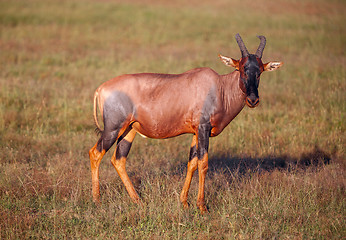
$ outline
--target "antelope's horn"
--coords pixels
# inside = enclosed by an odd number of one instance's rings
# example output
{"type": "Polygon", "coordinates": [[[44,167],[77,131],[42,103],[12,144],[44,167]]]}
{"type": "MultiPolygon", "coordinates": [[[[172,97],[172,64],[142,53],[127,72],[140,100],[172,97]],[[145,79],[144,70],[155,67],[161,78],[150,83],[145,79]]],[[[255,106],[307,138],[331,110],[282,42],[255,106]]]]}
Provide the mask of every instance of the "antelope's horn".
{"type": "Polygon", "coordinates": [[[242,57],[243,58],[248,56],[249,54],[249,53],[242,39],[239,34],[238,32],[235,37],[239,47],[241,51],[242,57]]]}
{"type": "Polygon", "coordinates": [[[262,58],[263,51],[265,47],[266,43],[266,38],[263,36],[256,36],[260,39],[260,43],[258,48],[255,54],[257,56],[255,57],[262,58]]]}

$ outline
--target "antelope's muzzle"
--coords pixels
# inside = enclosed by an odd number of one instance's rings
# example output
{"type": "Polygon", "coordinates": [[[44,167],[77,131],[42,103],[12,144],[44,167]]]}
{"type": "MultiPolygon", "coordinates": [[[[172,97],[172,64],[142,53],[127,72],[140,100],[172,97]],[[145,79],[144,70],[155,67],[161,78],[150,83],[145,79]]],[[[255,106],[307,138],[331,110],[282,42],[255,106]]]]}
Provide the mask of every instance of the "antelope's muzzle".
{"type": "Polygon", "coordinates": [[[250,108],[254,108],[255,107],[259,104],[259,97],[257,97],[253,94],[252,94],[246,98],[246,103],[250,108]]]}

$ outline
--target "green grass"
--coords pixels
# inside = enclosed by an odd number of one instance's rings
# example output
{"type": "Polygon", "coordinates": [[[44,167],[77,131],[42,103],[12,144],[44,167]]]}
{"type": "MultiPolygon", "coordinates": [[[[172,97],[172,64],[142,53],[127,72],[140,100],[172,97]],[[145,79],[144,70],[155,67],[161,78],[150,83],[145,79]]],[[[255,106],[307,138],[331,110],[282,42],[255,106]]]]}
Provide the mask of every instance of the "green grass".
{"type": "Polygon", "coordinates": [[[345,216],[345,76],[346,4],[341,1],[253,1],[202,0],[189,3],[180,0],[165,3],[160,1],[82,1],[0,0],[0,239],[50,238],[108,239],[343,239],[346,233],[345,216]],[[190,210],[184,210],[179,202],[179,196],[184,180],[191,136],[187,135],[165,140],[155,140],[136,137],[127,162],[128,172],[144,202],[143,206],[133,205],[109,160],[114,148],[105,156],[100,168],[102,205],[98,207],[91,202],[91,176],[89,167],[88,150],[97,142],[92,115],[92,98],[94,90],[104,81],[123,73],[150,72],[179,73],[195,67],[208,66],[222,74],[230,71],[216,58],[219,53],[236,58],[240,58],[240,51],[233,37],[239,32],[252,53],[260,42],[255,36],[261,34],[267,36],[267,45],[264,51],[263,61],[279,60],[286,64],[276,72],[262,74],[260,87],[261,105],[254,110],[247,108],[216,138],[210,140],[210,167],[206,182],[206,198],[209,214],[201,215],[195,206],[198,177],[194,176],[189,196],[190,210]]]}

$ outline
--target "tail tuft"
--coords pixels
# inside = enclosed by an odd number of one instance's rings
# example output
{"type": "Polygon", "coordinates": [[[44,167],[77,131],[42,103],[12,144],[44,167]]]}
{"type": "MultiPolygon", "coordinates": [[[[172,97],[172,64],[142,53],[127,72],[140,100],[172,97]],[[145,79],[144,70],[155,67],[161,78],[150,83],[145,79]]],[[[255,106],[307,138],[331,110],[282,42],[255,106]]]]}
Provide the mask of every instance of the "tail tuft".
{"type": "Polygon", "coordinates": [[[95,131],[97,134],[98,135],[102,134],[103,131],[102,131],[97,119],[97,105],[98,95],[98,91],[96,91],[94,95],[94,101],[93,108],[94,108],[93,110],[94,122],[96,126],[95,131]]]}
{"type": "Polygon", "coordinates": [[[98,136],[102,135],[103,131],[96,126],[94,130],[97,136],[98,136]]]}

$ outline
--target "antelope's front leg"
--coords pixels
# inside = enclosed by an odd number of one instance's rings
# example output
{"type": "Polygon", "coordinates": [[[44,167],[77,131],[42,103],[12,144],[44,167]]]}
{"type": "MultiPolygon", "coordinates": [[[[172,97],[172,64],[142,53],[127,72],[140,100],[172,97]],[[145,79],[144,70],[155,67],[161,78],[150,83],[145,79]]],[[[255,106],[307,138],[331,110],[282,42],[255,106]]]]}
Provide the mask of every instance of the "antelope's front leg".
{"type": "Polygon", "coordinates": [[[208,167],[208,156],[209,140],[211,129],[211,128],[210,124],[204,124],[199,127],[198,142],[197,154],[198,160],[199,185],[198,192],[197,201],[197,205],[199,208],[202,214],[206,212],[207,212],[207,208],[206,208],[204,195],[205,183],[205,178],[207,173],[208,167]]]}
{"type": "Polygon", "coordinates": [[[184,207],[187,208],[188,208],[187,198],[192,178],[194,173],[197,168],[197,138],[195,134],[193,137],[193,139],[191,144],[189,160],[187,168],[187,173],[184,185],[180,196],[180,200],[184,207]]]}
{"type": "Polygon", "coordinates": [[[126,136],[117,143],[117,146],[115,151],[112,157],[111,162],[115,168],[123,183],[131,199],[136,203],[140,203],[140,198],[136,191],[135,190],[133,185],[126,171],[126,167],[125,167],[128,154],[130,150],[133,141],[136,134],[136,130],[132,129],[126,134],[126,136]]]}

